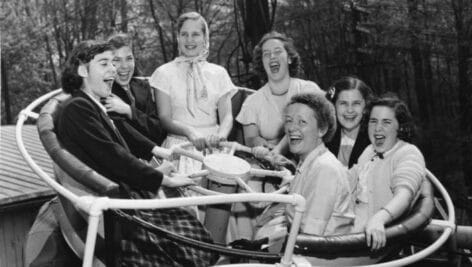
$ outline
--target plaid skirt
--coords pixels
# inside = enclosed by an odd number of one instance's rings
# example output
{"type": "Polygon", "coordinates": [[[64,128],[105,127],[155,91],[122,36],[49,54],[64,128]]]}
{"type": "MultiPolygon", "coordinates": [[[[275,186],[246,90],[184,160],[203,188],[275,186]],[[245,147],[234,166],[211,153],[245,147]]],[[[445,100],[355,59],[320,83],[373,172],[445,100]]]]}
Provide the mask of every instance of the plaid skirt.
{"type": "MultiPolygon", "coordinates": [[[[185,266],[206,267],[214,264],[218,258],[218,254],[211,253],[188,245],[177,243],[156,235],[134,225],[126,225],[123,229],[123,239],[121,243],[121,266],[138,266],[142,267],[161,266],[185,266]]],[[[183,236],[208,243],[214,243],[210,234],[202,225],[188,210],[180,208],[173,208],[169,209],[137,210],[136,213],[142,219],[155,225],[183,236]]],[[[132,198],[152,198],[153,196],[144,192],[131,192],[132,198]]]]}

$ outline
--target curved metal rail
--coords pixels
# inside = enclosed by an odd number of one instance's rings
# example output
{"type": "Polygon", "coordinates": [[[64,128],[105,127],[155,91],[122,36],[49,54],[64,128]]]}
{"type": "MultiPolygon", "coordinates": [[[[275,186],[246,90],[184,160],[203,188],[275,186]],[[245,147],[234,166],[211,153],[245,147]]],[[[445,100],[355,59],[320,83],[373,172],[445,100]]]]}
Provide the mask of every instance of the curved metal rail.
{"type": "MultiPolygon", "coordinates": [[[[57,192],[74,203],[89,215],[87,236],[83,262],[83,266],[92,266],[95,244],[100,216],[104,210],[111,209],[137,209],[166,208],[186,206],[243,202],[266,201],[281,202],[295,205],[295,215],[289,235],[285,251],[280,264],[277,266],[289,266],[293,263],[292,258],[296,238],[300,225],[301,217],[305,209],[305,199],[299,195],[287,195],[260,193],[248,193],[225,195],[202,196],[187,198],[132,200],[112,199],[106,197],[78,196],[68,190],[58,183],[40,168],[31,157],[25,148],[22,137],[22,127],[24,123],[29,117],[37,119],[39,115],[32,110],[48,99],[62,93],[60,88],[38,98],[20,112],[16,127],[16,138],[18,147],[25,160],[35,173],[37,174],[57,192]]],[[[363,266],[368,267],[388,267],[408,265],[424,258],[431,254],[442,246],[447,240],[456,227],[454,207],[451,198],[443,186],[439,181],[432,173],[428,171],[428,175],[431,181],[439,191],[446,203],[448,216],[447,220],[432,220],[431,224],[444,228],[443,232],[436,241],[426,248],[414,254],[404,258],[384,263],[363,266]]],[[[226,266],[274,266],[270,264],[235,264],[226,266]]]]}

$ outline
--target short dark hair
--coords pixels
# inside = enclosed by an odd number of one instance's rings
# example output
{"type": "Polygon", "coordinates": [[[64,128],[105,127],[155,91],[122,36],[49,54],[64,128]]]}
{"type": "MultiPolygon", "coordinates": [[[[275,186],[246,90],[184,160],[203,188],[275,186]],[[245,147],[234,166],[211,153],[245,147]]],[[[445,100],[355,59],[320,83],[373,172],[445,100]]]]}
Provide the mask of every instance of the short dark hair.
{"type": "Polygon", "coordinates": [[[90,62],[96,55],[113,49],[107,42],[89,40],[78,43],[71,53],[65,65],[61,78],[62,88],[65,93],[73,94],[81,89],[83,83],[83,79],[78,73],[78,68],[81,64],[85,64],[90,62]]]}
{"type": "Polygon", "coordinates": [[[326,134],[322,138],[323,142],[326,143],[330,141],[334,135],[337,126],[334,106],[323,95],[319,94],[299,94],[293,96],[290,101],[287,107],[292,104],[298,103],[306,105],[312,109],[315,115],[315,117],[318,123],[318,127],[323,130],[326,130],[326,134]]]}
{"type": "Polygon", "coordinates": [[[368,110],[369,118],[373,108],[377,106],[382,106],[391,108],[394,112],[396,118],[399,124],[398,134],[398,138],[404,141],[409,142],[415,137],[416,133],[416,128],[413,117],[406,103],[398,98],[398,96],[393,93],[389,92],[380,97],[375,99],[372,101],[368,110]]]}
{"type": "Polygon", "coordinates": [[[265,42],[269,40],[274,39],[280,40],[283,44],[286,51],[291,62],[289,65],[289,73],[291,77],[296,77],[300,74],[301,68],[301,62],[300,57],[293,43],[293,40],[284,34],[274,31],[265,34],[258,43],[255,47],[253,51],[253,70],[259,77],[262,81],[267,81],[268,77],[263,65],[262,58],[262,47],[265,42]]]}
{"type": "Polygon", "coordinates": [[[358,78],[354,76],[344,76],[333,83],[329,88],[325,96],[334,104],[335,104],[341,92],[347,90],[359,90],[366,103],[367,107],[374,96],[372,89],[364,82],[358,78]]]}
{"type": "Polygon", "coordinates": [[[128,34],[122,33],[118,33],[113,35],[108,38],[108,41],[112,48],[116,50],[126,46],[130,47],[132,50],[133,45],[132,40],[128,34]]]}
{"type": "MultiPolygon", "coordinates": [[[[120,49],[120,48],[124,47],[128,47],[131,49],[134,58],[133,44],[132,39],[128,34],[124,33],[116,33],[118,34],[114,34],[108,38],[108,42],[114,50],[120,49]]],[[[142,75],[141,74],[141,72],[136,63],[135,66],[134,71],[132,76],[134,77],[142,75]]]]}

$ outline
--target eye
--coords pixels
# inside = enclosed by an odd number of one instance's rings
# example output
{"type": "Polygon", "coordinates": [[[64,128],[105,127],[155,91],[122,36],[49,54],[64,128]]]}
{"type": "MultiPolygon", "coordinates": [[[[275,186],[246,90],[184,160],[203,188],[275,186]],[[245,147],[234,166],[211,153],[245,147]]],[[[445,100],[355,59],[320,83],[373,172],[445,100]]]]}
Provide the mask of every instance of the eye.
{"type": "Polygon", "coordinates": [[[265,53],[264,51],[262,55],[263,57],[264,58],[270,58],[271,52],[267,51],[265,53]]]}

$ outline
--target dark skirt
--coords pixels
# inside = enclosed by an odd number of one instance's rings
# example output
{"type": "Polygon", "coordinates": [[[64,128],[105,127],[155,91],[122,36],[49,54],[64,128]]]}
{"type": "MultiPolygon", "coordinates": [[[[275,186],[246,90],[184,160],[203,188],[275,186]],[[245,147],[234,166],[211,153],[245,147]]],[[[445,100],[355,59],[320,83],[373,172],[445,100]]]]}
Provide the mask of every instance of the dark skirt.
{"type": "MultiPolygon", "coordinates": [[[[214,264],[218,258],[218,255],[213,253],[202,250],[197,247],[190,246],[183,244],[177,243],[156,235],[142,228],[132,225],[127,225],[123,228],[123,239],[121,243],[121,252],[122,266],[138,266],[142,267],[153,266],[209,266],[214,264]]],[[[179,208],[173,208],[169,209],[139,210],[135,212],[141,219],[172,232],[189,238],[209,243],[214,243],[210,234],[202,225],[187,209],[179,208]]],[[[132,198],[151,198],[151,195],[146,196],[141,191],[140,194],[132,194],[132,198]]]]}

